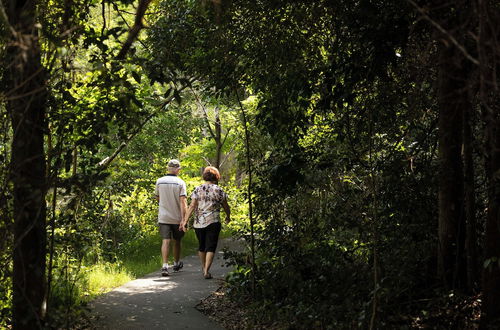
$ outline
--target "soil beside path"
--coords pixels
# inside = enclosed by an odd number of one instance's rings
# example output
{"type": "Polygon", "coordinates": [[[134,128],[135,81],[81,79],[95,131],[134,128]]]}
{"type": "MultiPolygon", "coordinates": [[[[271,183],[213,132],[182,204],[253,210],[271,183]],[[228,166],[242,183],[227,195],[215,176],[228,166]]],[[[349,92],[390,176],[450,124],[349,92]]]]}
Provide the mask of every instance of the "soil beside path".
{"type": "Polygon", "coordinates": [[[230,240],[221,240],[219,244],[211,270],[214,279],[207,280],[203,277],[198,256],[188,256],[183,259],[184,267],[179,273],[171,271],[169,277],[162,277],[159,270],[144,277],[134,280],[99,297],[90,304],[91,312],[95,320],[91,329],[164,329],[168,330],[187,329],[223,329],[194,307],[218,288],[225,275],[230,269],[224,266],[222,249],[227,246],[230,250],[239,244],[230,240]]]}

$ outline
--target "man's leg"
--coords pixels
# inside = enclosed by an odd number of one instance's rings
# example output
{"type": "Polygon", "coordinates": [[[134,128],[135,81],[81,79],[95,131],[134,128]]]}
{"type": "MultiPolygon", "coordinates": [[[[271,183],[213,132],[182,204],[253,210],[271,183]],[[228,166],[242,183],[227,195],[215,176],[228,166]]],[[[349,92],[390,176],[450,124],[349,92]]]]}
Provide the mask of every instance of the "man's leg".
{"type": "Polygon", "coordinates": [[[170,239],[163,239],[162,241],[162,245],[161,249],[163,264],[167,264],[168,262],[169,253],[170,239]]]}
{"type": "Polygon", "coordinates": [[[163,276],[167,276],[169,275],[168,270],[168,262],[170,245],[170,241],[172,237],[172,234],[168,225],[164,224],[159,224],[159,227],[160,235],[162,238],[161,252],[163,264],[161,270],[162,277],[163,276]]]}
{"type": "Polygon", "coordinates": [[[180,238],[178,239],[174,239],[174,245],[173,249],[174,259],[174,266],[173,268],[175,272],[176,272],[183,268],[183,262],[181,261],[180,260],[181,244],[181,240],[180,238]]]}
{"type": "Polygon", "coordinates": [[[183,235],[184,237],[184,232],[179,229],[179,225],[172,225],[173,239],[174,239],[173,244],[174,268],[173,266],[173,268],[175,272],[176,272],[183,268],[183,263],[180,259],[181,253],[181,242],[183,235]]]}
{"type": "Polygon", "coordinates": [[[164,276],[169,276],[168,267],[169,248],[170,244],[170,239],[163,239],[162,241],[162,245],[161,249],[163,265],[162,264],[161,275],[164,276]]]}
{"type": "Polygon", "coordinates": [[[178,263],[180,259],[181,245],[181,240],[179,239],[174,239],[173,252],[174,259],[175,263],[178,263]]]}

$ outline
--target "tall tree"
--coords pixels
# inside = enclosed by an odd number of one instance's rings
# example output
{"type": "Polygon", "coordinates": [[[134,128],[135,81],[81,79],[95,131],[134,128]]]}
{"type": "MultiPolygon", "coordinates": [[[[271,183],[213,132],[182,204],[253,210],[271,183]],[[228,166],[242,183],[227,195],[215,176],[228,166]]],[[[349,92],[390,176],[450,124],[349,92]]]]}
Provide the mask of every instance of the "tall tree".
{"type": "MultiPolygon", "coordinates": [[[[466,263],[467,271],[466,275],[467,279],[467,291],[471,293],[473,289],[477,287],[478,275],[479,275],[478,266],[478,242],[476,208],[476,196],[475,184],[476,176],[473,145],[475,140],[473,135],[474,123],[474,108],[472,104],[468,104],[464,110],[463,119],[463,151],[464,173],[465,223],[466,223],[465,238],[465,245],[466,263]]],[[[468,95],[472,95],[472,91],[469,91],[468,95]]]]}
{"type": "Polygon", "coordinates": [[[461,156],[463,119],[464,108],[467,104],[463,95],[467,95],[463,77],[460,73],[462,61],[453,46],[440,45],[439,100],[440,109],[439,116],[439,154],[440,158],[439,191],[439,268],[440,274],[448,287],[455,288],[459,285],[464,283],[463,279],[458,277],[463,277],[465,232],[464,199],[464,183],[463,168],[461,156]]]}
{"type": "Polygon", "coordinates": [[[6,58],[7,68],[5,74],[5,86],[7,101],[6,107],[11,119],[13,134],[10,177],[13,184],[14,210],[13,291],[13,324],[15,329],[40,329],[45,291],[45,257],[46,247],[45,218],[46,212],[45,197],[46,193],[44,140],[46,102],[47,98],[45,72],[41,62],[41,55],[36,16],[36,1],[30,0],[5,0],[9,37],[7,43],[6,58]]]}
{"type": "MultiPolygon", "coordinates": [[[[47,176],[52,171],[46,171],[44,136],[49,132],[47,122],[54,121],[58,111],[68,111],[67,116],[54,130],[56,134],[73,127],[67,118],[75,118],[70,113],[73,109],[54,106],[57,92],[61,92],[62,98],[75,101],[69,90],[72,83],[63,79],[49,90],[47,81],[51,78],[54,83],[58,80],[52,72],[61,75],[73,69],[57,50],[68,49],[70,44],[77,44],[84,29],[79,24],[87,18],[89,7],[96,2],[89,0],[70,0],[62,2],[26,0],[1,0],[0,15],[6,45],[2,62],[4,70],[2,79],[6,108],[10,118],[13,133],[10,162],[10,179],[13,189],[14,246],[13,251],[13,324],[16,329],[36,329],[42,326],[44,314],[46,259],[46,193],[49,182],[47,176]]],[[[151,0],[138,0],[133,24],[128,31],[127,37],[117,53],[112,70],[106,71],[119,83],[126,87],[127,78],[120,74],[119,66],[128,61],[127,57],[143,26],[142,21],[151,0]]],[[[94,129],[98,134],[106,129],[106,124],[131,108],[128,103],[136,101],[130,93],[113,102],[108,100],[113,106],[101,117],[92,116],[97,124],[94,129]]],[[[104,40],[114,35],[116,29],[105,35],[96,37],[95,29],[85,31],[87,38],[83,41],[89,44],[99,44],[107,56],[103,56],[108,64],[114,50],[103,44],[104,40]]],[[[48,165],[61,166],[52,155],[48,165]]],[[[75,147],[71,145],[71,161],[76,159],[75,147]]],[[[89,145],[95,146],[100,140],[94,138],[89,145]]],[[[128,5],[130,0],[116,2],[128,5]]],[[[59,144],[65,138],[57,135],[59,144]]],[[[110,80],[103,79],[104,83],[112,84],[110,80]]],[[[123,131],[132,130],[128,125],[123,131]]]]}
{"type": "MultiPolygon", "coordinates": [[[[439,118],[439,160],[440,164],[439,183],[439,217],[438,234],[439,238],[438,269],[440,276],[444,282],[445,287],[452,289],[459,288],[467,288],[467,271],[465,247],[466,237],[466,222],[464,164],[462,160],[462,150],[464,139],[468,137],[464,132],[464,128],[468,129],[469,123],[464,123],[464,119],[471,110],[471,103],[469,99],[469,72],[463,46],[465,39],[465,34],[471,15],[470,5],[465,1],[450,2],[446,0],[430,1],[433,10],[432,15],[438,19],[431,19],[432,23],[437,26],[435,39],[438,43],[439,73],[437,78],[438,90],[439,118]]],[[[467,162],[467,171],[471,171],[467,162]]]]}
{"type": "Polygon", "coordinates": [[[500,267],[500,178],[498,174],[500,170],[500,118],[499,93],[497,73],[498,59],[500,51],[498,44],[498,38],[500,34],[500,29],[497,23],[500,16],[497,1],[477,0],[477,8],[479,28],[478,50],[480,85],[480,101],[485,122],[486,153],[486,173],[488,180],[488,210],[486,220],[485,233],[483,283],[482,288],[484,296],[481,325],[484,328],[494,328],[500,326],[500,267]]]}

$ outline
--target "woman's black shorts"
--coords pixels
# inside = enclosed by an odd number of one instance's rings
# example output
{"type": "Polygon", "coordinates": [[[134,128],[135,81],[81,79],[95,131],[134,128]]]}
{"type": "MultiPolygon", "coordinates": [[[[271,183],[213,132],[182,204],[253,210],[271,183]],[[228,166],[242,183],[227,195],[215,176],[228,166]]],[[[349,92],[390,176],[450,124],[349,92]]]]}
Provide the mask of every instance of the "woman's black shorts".
{"type": "Polygon", "coordinates": [[[219,234],[221,230],[221,222],[216,222],[211,224],[204,228],[195,228],[196,235],[199,243],[199,252],[215,252],[217,246],[219,234]]]}

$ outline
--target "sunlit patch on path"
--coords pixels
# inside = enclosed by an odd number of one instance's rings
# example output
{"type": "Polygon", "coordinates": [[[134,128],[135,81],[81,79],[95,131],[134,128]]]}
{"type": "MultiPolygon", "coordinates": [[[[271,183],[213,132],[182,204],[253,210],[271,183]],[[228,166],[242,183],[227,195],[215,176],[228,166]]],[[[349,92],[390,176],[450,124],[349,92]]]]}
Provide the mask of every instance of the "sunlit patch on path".
{"type": "Polygon", "coordinates": [[[211,270],[213,277],[212,281],[203,278],[197,255],[184,258],[184,268],[179,272],[173,272],[167,277],[162,277],[159,270],[142,278],[130,282],[109,292],[92,302],[91,307],[95,320],[94,329],[215,329],[222,329],[194,308],[200,301],[218,288],[228,269],[223,267],[224,261],[222,256],[223,243],[220,247],[211,270]]]}

